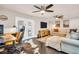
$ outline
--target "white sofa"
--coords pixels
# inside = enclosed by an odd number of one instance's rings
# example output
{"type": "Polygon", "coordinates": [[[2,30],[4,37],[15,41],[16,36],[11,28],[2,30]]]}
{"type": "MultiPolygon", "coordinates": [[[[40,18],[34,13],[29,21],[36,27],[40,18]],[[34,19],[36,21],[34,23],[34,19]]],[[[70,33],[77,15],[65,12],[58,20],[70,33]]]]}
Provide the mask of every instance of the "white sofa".
{"type": "Polygon", "coordinates": [[[79,40],[72,39],[68,39],[66,40],[62,40],[61,43],[61,51],[63,51],[67,53],[74,54],[79,54],[79,40]]]}
{"type": "Polygon", "coordinates": [[[69,36],[71,37],[69,37],[65,40],[62,40],[61,43],[61,50],[67,53],[74,54],[79,54],[79,32],[72,32],[72,34],[71,32],[69,36]]]}

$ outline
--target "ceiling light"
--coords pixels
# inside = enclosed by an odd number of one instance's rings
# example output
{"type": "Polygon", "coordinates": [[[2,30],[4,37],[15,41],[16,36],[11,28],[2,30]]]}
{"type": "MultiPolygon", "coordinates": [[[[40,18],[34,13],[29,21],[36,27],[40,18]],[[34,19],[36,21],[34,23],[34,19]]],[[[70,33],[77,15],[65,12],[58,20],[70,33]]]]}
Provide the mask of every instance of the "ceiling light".
{"type": "Polygon", "coordinates": [[[45,12],[43,9],[42,11],[39,12],[43,15],[45,12]]]}
{"type": "Polygon", "coordinates": [[[55,18],[58,19],[60,18],[55,18]]]}

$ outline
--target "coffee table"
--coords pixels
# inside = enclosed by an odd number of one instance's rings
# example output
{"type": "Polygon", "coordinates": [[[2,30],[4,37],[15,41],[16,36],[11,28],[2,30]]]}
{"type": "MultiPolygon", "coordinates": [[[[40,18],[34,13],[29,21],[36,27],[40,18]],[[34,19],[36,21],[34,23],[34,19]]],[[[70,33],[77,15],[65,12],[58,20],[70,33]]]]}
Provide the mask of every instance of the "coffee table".
{"type": "Polygon", "coordinates": [[[51,37],[49,36],[44,37],[35,39],[39,42],[40,49],[40,53],[42,53],[42,54],[46,52],[46,46],[45,45],[47,38],[51,37]]]}

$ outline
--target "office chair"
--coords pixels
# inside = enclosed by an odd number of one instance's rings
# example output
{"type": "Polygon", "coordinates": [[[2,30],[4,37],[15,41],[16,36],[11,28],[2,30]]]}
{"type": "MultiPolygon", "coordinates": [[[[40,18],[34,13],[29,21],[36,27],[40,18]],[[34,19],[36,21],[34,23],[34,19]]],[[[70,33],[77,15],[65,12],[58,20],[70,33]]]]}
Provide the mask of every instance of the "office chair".
{"type": "Polygon", "coordinates": [[[24,27],[19,31],[21,32],[17,32],[16,35],[16,41],[11,43],[10,41],[11,44],[8,45],[7,46],[5,41],[5,49],[7,49],[7,53],[11,54],[16,53],[20,54],[18,53],[20,53],[22,49],[21,50],[22,43],[22,39],[24,35],[25,28],[24,27]]]}

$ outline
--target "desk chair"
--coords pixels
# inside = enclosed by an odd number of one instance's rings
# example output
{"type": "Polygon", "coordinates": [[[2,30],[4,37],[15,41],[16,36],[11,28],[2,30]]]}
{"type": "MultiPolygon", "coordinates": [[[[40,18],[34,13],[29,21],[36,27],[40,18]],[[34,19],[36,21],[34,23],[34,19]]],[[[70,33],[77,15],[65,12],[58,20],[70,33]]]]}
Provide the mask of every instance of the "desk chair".
{"type": "Polygon", "coordinates": [[[5,49],[7,49],[7,53],[11,54],[14,53],[20,53],[21,49],[21,43],[23,36],[24,33],[22,32],[17,32],[16,36],[16,40],[15,41],[11,41],[5,42],[5,49]]]}

